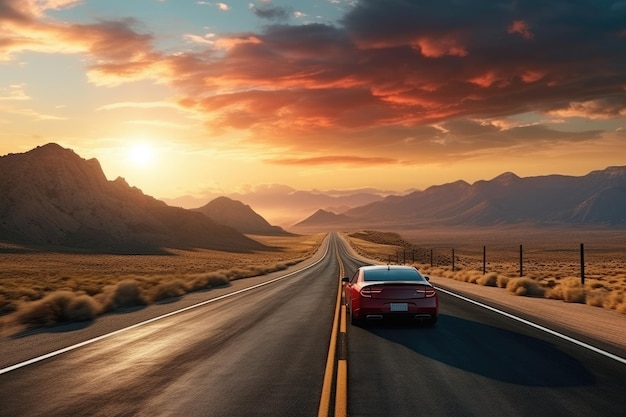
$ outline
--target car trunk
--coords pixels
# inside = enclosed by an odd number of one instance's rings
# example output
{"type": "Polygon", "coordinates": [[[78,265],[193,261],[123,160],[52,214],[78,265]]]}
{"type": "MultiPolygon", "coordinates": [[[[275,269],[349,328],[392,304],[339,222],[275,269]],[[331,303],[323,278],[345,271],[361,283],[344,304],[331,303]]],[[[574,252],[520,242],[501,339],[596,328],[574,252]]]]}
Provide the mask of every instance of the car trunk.
{"type": "Polygon", "coordinates": [[[430,285],[408,284],[390,284],[374,284],[363,288],[362,293],[367,296],[369,294],[370,297],[374,299],[397,300],[418,299],[430,297],[434,296],[434,290],[430,285]]]}

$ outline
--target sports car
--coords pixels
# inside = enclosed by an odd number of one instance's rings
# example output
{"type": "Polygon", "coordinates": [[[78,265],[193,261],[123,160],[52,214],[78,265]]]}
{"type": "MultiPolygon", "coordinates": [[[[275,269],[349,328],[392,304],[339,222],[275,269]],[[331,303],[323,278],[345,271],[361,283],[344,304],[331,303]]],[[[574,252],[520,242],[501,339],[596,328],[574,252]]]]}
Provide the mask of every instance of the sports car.
{"type": "Polygon", "coordinates": [[[344,298],[349,316],[352,324],[358,324],[365,320],[380,320],[386,318],[408,318],[413,321],[418,321],[433,325],[437,322],[439,305],[437,291],[429,281],[428,277],[421,274],[415,267],[400,265],[376,265],[359,267],[352,278],[344,277],[344,298]]]}

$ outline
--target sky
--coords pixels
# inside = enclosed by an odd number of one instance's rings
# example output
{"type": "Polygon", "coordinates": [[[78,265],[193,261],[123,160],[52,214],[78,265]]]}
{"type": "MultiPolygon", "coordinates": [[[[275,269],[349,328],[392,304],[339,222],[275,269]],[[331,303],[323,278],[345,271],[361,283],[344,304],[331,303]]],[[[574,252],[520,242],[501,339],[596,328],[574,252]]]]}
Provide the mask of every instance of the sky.
{"type": "Polygon", "coordinates": [[[52,141],[71,149],[86,159],[97,158],[109,180],[119,177],[157,199],[222,194],[285,186],[300,190],[356,190],[366,188],[399,193],[463,179],[471,183],[511,171],[522,177],[552,174],[581,175],[610,166],[626,165],[626,1],[620,0],[423,0],[225,0],[221,2],[190,0],[0,0],[0,155],[24,152],[52,141]]]}

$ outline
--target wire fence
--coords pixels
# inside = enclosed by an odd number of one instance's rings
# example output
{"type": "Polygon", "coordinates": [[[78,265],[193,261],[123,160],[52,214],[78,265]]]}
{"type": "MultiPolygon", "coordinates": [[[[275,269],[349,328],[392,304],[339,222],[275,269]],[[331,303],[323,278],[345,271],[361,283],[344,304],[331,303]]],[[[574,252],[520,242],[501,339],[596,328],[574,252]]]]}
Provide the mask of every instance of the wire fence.
{"type": "Polygon", "coordinates": [[[520,245],[504,247],[500,245],[492,248],[486,246],[457,248],[443,247],[428,248],[420,247],[405,248],[387,257],[387,263],[408,264],[425,264],[434,267],[441,267],[450,268],[453,272],[468,269],[482,271],[482,273],[507,271],[511,275],[517,275],[521,276],[544,274],[549,270],[555,275],[579,277],[583,285],[586,278],[597,278],[606,274],[608,269],[626,269],[626,255],[618,256],[613,252],[607,255],[608,251],[603,248],[587,249],[582,242],[580,245],[571,244],[560,247],[537,247],[520,245]]]}

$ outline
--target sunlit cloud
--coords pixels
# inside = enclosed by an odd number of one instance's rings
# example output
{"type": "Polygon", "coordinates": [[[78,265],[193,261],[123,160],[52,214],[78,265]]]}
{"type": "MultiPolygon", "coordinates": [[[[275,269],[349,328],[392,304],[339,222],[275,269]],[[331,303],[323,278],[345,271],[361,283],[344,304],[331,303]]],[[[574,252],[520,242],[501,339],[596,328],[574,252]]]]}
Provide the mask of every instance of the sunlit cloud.
{"type": "Polygon", "coordinates": [[[340,165],[363,166],[388,165],[394,165],[399,163],[399,161],[393,159],[385,158],[363,157],[347,156],[337,155],[339,156],[327,156],[304,158],[279,158],[268,161],[269,163],[284,165],[306,165],[310,166],[321,165],[340,165]]]}
{"type": "Polygon", "coordinates": [[[0,88],[0,100],[5,101],[24,101],[31,100],[31,97],[26,94],[25,90],[25,84],[15,84],[5,88],[0,88]]]}
{"type": "MultiPolygon", "coordinates": [[[[247,31],[221,31],[207,24],[204,35],[186,26],[185,33],[161,33],[137,18],[102,19],[81,24],[53,19],[51,11],[80,5],[77,0],[5,0],[0,7],[0,59],[16,67],[26,53],[74,55],[84,66],[87,81],[94,87],[112,88],[141,82],[167,89],[166,97],[176,97],[177,102],[156,101],[100,101],[95,107],[108,117],[123,109],[174,109],[195,116],[209,138],[217,134],[237,138],[236,144],[247,152],[264,147],[287,149],[286,155],[308,155],[304,157],[263,157],[263,161],[276,165],[343,165],[353,167],[406,164],[410,155],[459,160],[502,150],[529,146],[558,147],[568,143],[593,143],[603,133],[598,125],[568,125],[570,119],[593,121],[613,120],[626,116],[626,63],[622,55],[626,47],[623,23],[626,10],[609,1],[588,2],[584,13],[573,3],[538,2],[531,7],[524,0],[501,8],[489,1],[451,0],[428,2],[362,0],[358,2],[330,2],[346,13],[333,24],[306,23],[305,14],[267,1],[251,3],[242,11],[223,3],[197,1],[201,8],[225,20],[238,12],[265,20],[247,31]],[[533,111],[539,117],[534,122],[521,122],[513,117],[533,111]],[[178,46],[162,47],[165,35],[180,42],[178,46]],[[358,156],[344,157],[357,148],[358,156]]],[[[63,120],[61,116],[12,107],[31,102],[38,94],[25,84],[7,82],[0,90],[0,99],[8,111],[38,120],[63,120]]],[[[176,123],[132,115],[125,123],[176,127],[176,123]]],[[[223,147],[236,146],[225,140],[223,147]]]]}
{"type": "Polygon", "coordinates": [[[220,2],[221,3],[216,3],[216,7],[221,11],[229,11],[231,8],[228,4],[220,2]]]}
{"type": "Polygon", "coordinates": [[[182,109],[182,107],[177,104],[172,102],[160,101],[154,102],[122,102],[114,103],[102,106],[95,110],[111,110],[129,108],[154,109],[155,108],[165,108],[182,109]]]}
{"type": "Polygon", "coordinates": [[[215,38],[216,34],[210,33],[200,36],[201,35],[188,34],[184,34],[183,37],[185,40],[191,43],[201,44],[206,45],[214,45],[215,43],[215,38]]]}
{"type": "Polygon", "coordinates": [[[581,102],[571,102],[567,107],[549,111],[548,114],[552,116],[565,118],[574,117],[578,117],[592,119],[607,119],[619,116],[626,116],[626,98],[619,99],[598,99],[581,102]]]}
{"type": "Polygon", "coordinates": [[[534,35],[530,30],[529,24],[523,20],[514,20],[509,26],[507,31],[511,34],[517,34],[521,35],[525,39],[530,40],[534,39],[534,35]]]}

